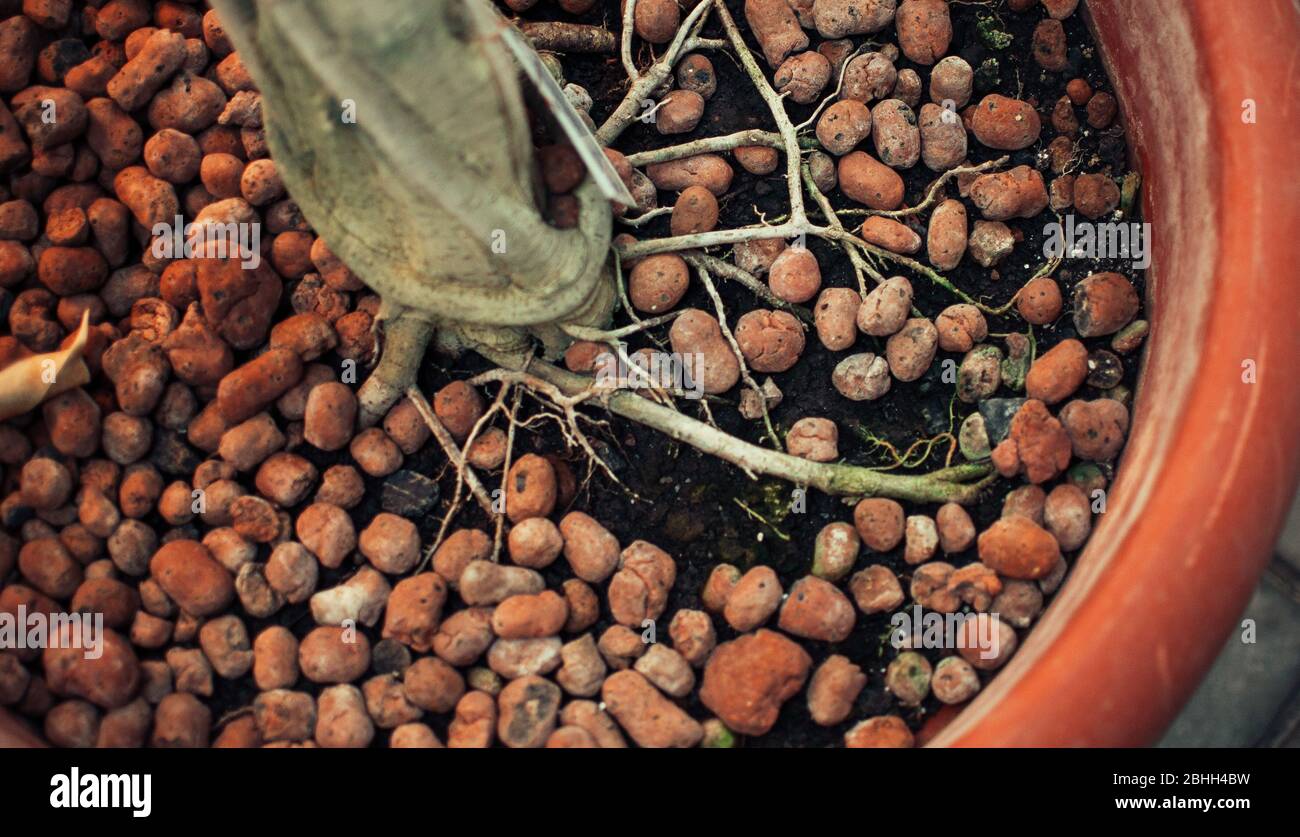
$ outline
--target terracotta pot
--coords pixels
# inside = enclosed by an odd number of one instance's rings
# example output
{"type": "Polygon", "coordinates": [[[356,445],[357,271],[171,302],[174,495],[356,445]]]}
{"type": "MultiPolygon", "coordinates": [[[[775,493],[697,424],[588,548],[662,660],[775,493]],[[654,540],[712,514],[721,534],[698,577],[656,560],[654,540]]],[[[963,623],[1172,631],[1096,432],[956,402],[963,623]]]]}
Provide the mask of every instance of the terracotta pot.
{"type": "Polygon", "coordinates": [[[1300,235],[1300,173],[1296,166],[1295,110],[1300,92],[1293,66],[1300,19],[1291,0],[1255,0],[1227,5],[1211,0],[1086,0],[1099,45],[1121,102],[1130,142],[1144,177],[1144,212],[1154,237],[1153,264],[1148,273],[1148,309],[1153,315],[1129,442],[1105,512],[1065,586],[1012,661],[973,703],[930,741],[932,746],[1143,745],[1155,740],[1182,707],[1232,631],[1272,551],[1295,489],[1300,447],[1300,326],[1300,286],[1293,261],[1300,235]],[[1257,103],[1258,123],[1242,122],[1245,99],[1257,103]],[[1258,383],[1243,384],[1243,362],[1254,361],[1258,383]]]}
{"type": "MultiPolygon", "coordinates": [[[[1294,165],[1293,112],[1300,95],[1291,66],[1300,20],[1290,0],[1252,0],[1225,7],[1216,0],[1085,0],[1105,59],[1116,84],[1132,146],[1144,177],[1144,212],[1155,237],[1147,301],[1153,316],[1129,444],[1106,510],[1065,585],[1012,662],[973,703],[944,727],[926,730],[931,746],[1138,745],[1153,741],[1179,710],[1221,648],[1266,564],[1294,490],[1300,457],[1300,390],[1293,373],[1300,356],[1300,286],[1291,260],[1300,237],[1300,174],[1294,165]],[[1257,102],[1258,123],[1242,123],[1242,99],[1257,102]],[[1242,383],[1245,360],[1254,360],[1258,383],[1242,383]]],[[[0,747],[39,743],[26,726],[0,711],[0,747]]]]}

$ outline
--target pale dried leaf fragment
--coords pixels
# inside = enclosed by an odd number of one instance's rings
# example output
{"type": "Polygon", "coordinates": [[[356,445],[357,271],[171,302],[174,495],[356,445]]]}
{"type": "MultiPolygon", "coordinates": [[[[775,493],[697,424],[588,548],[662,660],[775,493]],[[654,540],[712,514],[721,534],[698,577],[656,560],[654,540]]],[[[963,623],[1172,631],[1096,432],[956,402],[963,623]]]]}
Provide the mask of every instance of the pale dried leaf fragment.
{"type": "Polygon", "coordinates": [[[0,370],[0,421],[20,415],[34,408],[46,400],[61,393],[89,382],[90,372],[82,356],[88,340],[89,326],[89,312],[84,312],[81,324],[76,333],[57,351],[33,355],[19,360],[0,370]]]}

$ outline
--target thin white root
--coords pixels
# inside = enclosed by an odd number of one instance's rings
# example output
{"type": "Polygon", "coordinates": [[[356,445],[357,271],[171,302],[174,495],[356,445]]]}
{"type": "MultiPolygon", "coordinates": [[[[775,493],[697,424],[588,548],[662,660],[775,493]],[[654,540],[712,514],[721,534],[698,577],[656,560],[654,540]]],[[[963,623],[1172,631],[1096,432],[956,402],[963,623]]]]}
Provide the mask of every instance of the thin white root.
{"type": "Polygon", "coordinates": [[[698,269],[706,269],[726,279],[738,282],[749,290],[771,307],[787,311],[809,326],[815,319],[807,309],[784,300],[776,296],[766,284],[748,272],[724,260],[707,254],[701,251],[688,251],[682,255],[688,263],[698,269]]]}
{"type": "Polygon", "coordinates": [[[843,60],[835,89],[822,100],[809,118],[795,127],[797,132],[802,132],[814,124],[824,109],[832,102],[838,99],[849,63],[866,49],[872,43],[868,42],[859,46],[843,60]]]}
{"type": "MultiPolygon", "coordinates": [[[[508,418],[509,422],[507,433],[506,449],[502,467],[502,472],[500,490],[500,496],[504,497],[506,492],[506,484],[512,463],[515,435],[518,424],[517,417],[522,394],[522,389],[516,387],[508,418]]],[[[499,562],[499,558],[504,527],[505,514],[497,514],[494,537],[493,562],[499,562]]]]}
{"type": "Polygon", "coordinates": [[[467,382],[471,387],[494,381],[517,384],[536,394],[544,395],[546,400],[563,412],[564,420],[562,428],[569,439],[584,451],[590,462],[601,469],[610,480],[632,495],[637,496],[617,476],[606,462],[595,450],[590,441],[579,426],[579,418],[587,418],[576,411],[577,406],[588,400],[599,397],[603,394],[591,385],[571,395],[565,393],[556,385],[528,372],[503,369],[494,369],[476,376],[467,382]]]}
{"type": "Polygon", "coordinates": [[[656,218],[671,214],[673,207],[658,207],[658,208],[646,211],[640,215],[633,217],[620,216],[614,219],[620,223],[636,228],[642,226],[647,223],[656,218]]]}
{"type": "Polygon", "coordinates": [[[713,302],[721,330],[737,360],[743,381],[757,398],[766,432],[775,449],[783,452],[784,448],[772,425],[763,390],[752,377],[745,358],[727,320],[725,307],[709,275],[707,269],[697,266],[698,273],[707,293],[713,302]]]}
{"type": "Polygon", "coordinates": [[[567,324],[560,326],[565,332],[576,339],[597,342],[612,342],[663,324],[671,322],[684,312],[674,311],[646,320],[641,320],[632,324],[611,330],[605,330],[582,326],[567,324]]]}
{"type": "Polygon", "coordinates": [[[448,458],[463,476],[477,502],[489,516],[495,514],[490,497],[476,474],[466,461],[458,445],[435,414],[428,402],[417,387],[411,385],[405,392],[429,428],[436,441],[442,447],[448,458]]]}
{"type": "Polygon", "coordinates": [[[631,46],[634,27],[634,20],[636,0],[625,0],[622,23],[620,56],[625,72],[630,82],[634,82],[639,78],[640,74],[633,62],[631,46]]]}
{"type": "Polygon", "coordinates": [[[975,165],[955,167],[946,171],[930,184],[925,197],[914,206],[895,210],[855,209],[842,210],[840,214],[875,216],[895,219],[923,213],[936,203],[947,182],[956,177],[967,174],[977,174],[1001,167],[1010,159],[1005,155],[996,159],[975,165]]]}

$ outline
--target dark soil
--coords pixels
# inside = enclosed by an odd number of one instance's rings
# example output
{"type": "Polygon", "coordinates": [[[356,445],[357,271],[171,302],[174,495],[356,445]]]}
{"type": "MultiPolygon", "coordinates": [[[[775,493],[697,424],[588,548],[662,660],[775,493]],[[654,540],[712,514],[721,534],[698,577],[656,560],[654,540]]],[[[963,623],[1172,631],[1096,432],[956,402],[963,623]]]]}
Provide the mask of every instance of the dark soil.
{"type": "MultiPolygon", "coordinates": [[[[553,517],[573,509],[590,513],[626,544],[641,538],[661,546],[677,560],[678,575],[668,607],[657,628],[662,639],[677,608],[699,608],[699,593],[714,565],[726,561],[744,570],[759,563],[774,567],[786,588],[810,571],[814,537],[829,522],[853,520],[850,503],[810,490],[803,513],[791,512],[794,485],[766,477],[754,482],[735,467],[617,417],[601,414],[610,427],[594,437],[607,461],[639,501],[598,473],[591,475],[580,451],[566,449],[553,424],[516,436],[515,453],[557,454],[570,463],[580,485],[576,497],[553,517]],[[769,522],[759,522],[740,506],[742,502],[769,522]]],[[[893,387],[883,399],[860,406],[841,397],[830,384],[831,369],[846,353],[830,353],[810,333],[804,355],[792,370],[772,376],[785,398],[771,415],[779,434],[805,415],[831,418],[840,428],[840,455],[850,463],[879,466],[889,461],[849,429],[858,424],[903,450],[915,440],[956,428],[974,408],[953,399],[954,386],[940,378],[945,359],[959,364],[961,356],[941,351],[921,381],[893,387]]],[[[976,84],[972,104],[991,91],[1035,102],[1045,125],[1041,141],[1012,155],[1009,166],[1028,164],[1051,174],[1037,157],[1053,136],[1049,112],[1071,78],[1083,77],[1097,90],[1112,91],[1080,13],[1065,21],[1072,66],[1062,73],[1044,73],[1031,59],[1029,44],[1042,9],[1015,15],[998,2],[998,27],[1014,37],[1008,49],[994,50],[979,42],[976,16],[991,14],[983,4],[951,5],[954,35],[949,53],[961,55],[976,69],[989,57],[1000,65],[995,83],[976,84]]],[[[801,642],[817,664],[833,653],[843,654],[863,668],[870,678],[847,722],[827,729],[811,722],[802,694],[786,703],[776,727],[766,736],[741,740],[744,746],[821,747],[841,744],[845,730],[863,717],[900,711],[915,729],[942,706],[932,697],[916,710],[903,710],[883,688],[883,671],[897,652],[889,643],[889,615],[859,615],[853,634],[843,643],[801,642]]],[[[718,77],[718,92],[708,101],[701,124],[690,134],[663,138],[650,125],[633,124],[615,145],[626,154],[753,127],[774,129],[768,109],[730,53],[708,52],[718,77]]],[[[1050,211],[1032,220],[1008,222],[1025,237],[997,271],[982,269],[969,258],[947,276],[970,295],[993,304],[1003,304],[1040,267],[1044,224],[1055,220],[1050,211]]],[[[723,203],[719,227],[740,227],[788,213],[783,165],[770,176],[753,176],[734,163],[735,180],[723,203]]],[[[567,55],[562,58],[566,79],[586,87],[595,102],[591,115],[598,126],[620,102],[628,84],[617,56],[567,55]]],[[[1130,276],[1142,294],[1144,278],[1125,261],[1067,260],[1056,274],[1068,311],[1054,324],[1033,329],[1038,353],[1075,334],[1067,305],[1075,284],[1091,273],[1109,269],[1130,276]]],[[[1082,128],[1083,171],[1102,171],[1117,178],[1127,170],[1125,141],[1118,123],[1104,132],[1082,128]]],[[[440,449],[430,443],[403,467],[438,479],[442,499],[420,524],[426,544],[433,540],[455,482],[440,449]]],[[[426,394],[491,367],[475,355],[452,359],[430,357],[419,383],[426,394]]],[[[821,241],[808,241],[822,269],[823,287],[857,287],[847,256],[821,241]]],[[[526,15],[531,20],[561,19],[621,28],[616,2],[607,2],[581,18],[562,14],[554,3],[541,3],[526,15]]],[[[307,604],[287,606],[269,620],[247,620],[250,636],[274,622],[302,636],[314,626],[307,604]]],[[[214,718],[227,709],[249,706],[257,691],[251,682],[217,679],[214,718]]],[[[731,405],[716,404],[712,413],[722,430],[763,445],[762,423],[745,421],[731,405]]],[[[911,275],[916,307],[931,318],[958,299],[921,277],[911,275]]],[[[970,514],[981,531],[999,517],[1003,498],[1017,483],[999,479],[970,514]]],[[[733,324],[741,314],[764,305],[743,287],[718,279],[718,288],[733,324]]],[[[911,575],[900,548],[884,555],[862,551],[856,569],[881,562],[897,572],[906,590],[911,575]]],[[[908,205],[920,201],[934,174],[920,164],[903,174],[908,205]]],[[[379,511],[383,480],[368,479],[364,504],[352,511],[359,528],[379,511]]],[[[493,522],[467,497],[457,525],[493,531],[493,522]]],[[[990,333],[1025,332],[1027,324],[1014,316],[989,319],[990,333]]],[[[745,23],[742,0],[727,2],[765,71],[769,71],[745,23]]],[[[665,216],[633,231],[639,239],[669,236],[665,216]]],[[[714,308],[696,281],[679,307],[714,308]]],[[[348,457],[300,448],[321,470],[348,457]]],[[[1001,155],[971,138],[969,160],[975,164],[1001,155]]],[[[570,576],[566,562],[558,561],[544,573],[553,588],[570,576]]],[[[694,695],[682,704],[696,719],[708,718],[709,712],[694,695]]],[[[861,335],[853,351],[883,351],[883,342],[861,335]]],[[[353,571],[323,571],[319,589],[334,585],[353,571]]],[[[1135,386],[1137,356],[1125,357],[1125,386],[1135,386]]],[[[916,473],[943,467],[946,443],[916,473]]],[[[816,106],[788,106],[795,125],[807,118],[816,106]]],[[[447,716],[424,718],[445,741],[447,716]]],[[[714,619],[720,643],[736,636],[722,619],[714,619]]],[[[973,550],[946,559],[958,567],[978,559],[973,550]]],[[[897,69],[912,68],[928,81],[929,69],[898,58],[897,69]]],[[[934,514],[938,506],[908,504],[908,513],[934,514]]],[[[607,611],[593,629],[597,637],[612,624],[607,611]]],[[[711,21],[702,35],[722,39],[721,26],[711,21]]],[[[830,197],[837,208],[855,206],[836,192],[830,197]]],[[[629,351],[652,344],[640,335],[630,341],[629,351]]],[[[1098,398],[1102,392],[1086,388],[1075,397],[1098,398]]],[[[660,205],[671,205],[676,195],[660,192],[660,205]]],[[[636,59],[641,66],[652,58],[644,46],[636,59]]],[[[1107,346],[1108,337],[1085,342],[1091,348],[1107,346]]],[[[373,644],[380,639],[378,628],[367,631],[373,644]]],[[[821,39],[810,30],[813,50],[821,39]]],[[[893,36],[893,26],[875,37],[893,36]]],[[[526,414],[536,405],[525,397],[526,414]]]]}

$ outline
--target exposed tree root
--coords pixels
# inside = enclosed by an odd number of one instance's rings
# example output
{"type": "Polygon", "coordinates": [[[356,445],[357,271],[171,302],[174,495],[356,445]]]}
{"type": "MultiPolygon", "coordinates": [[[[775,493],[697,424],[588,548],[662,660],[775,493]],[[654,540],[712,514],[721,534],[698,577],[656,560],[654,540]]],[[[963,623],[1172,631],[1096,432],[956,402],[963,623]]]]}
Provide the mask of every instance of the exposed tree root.
{"type": "Polygon", "coordinates": [[[502,367],[532,380],[546,383],[565,396],[587,400],[596,394],[611,412],[659,431],[672,438],[736,465],[752,475],[761,474],[812,487],[832,495],[850,497],[880,496],[915,502],[933,503],[956,502],[965,505],[975,503],[993,475],[991,464],[974,463],[928,475],[899,475],[846,464],[814,462],[746,442],[703,422],[674,411],[629,392],[602,393],[593,390],[591,378],[574,374],[532,357],[489,352],[488,359],[502,367]]]}
{"type": "MultiPolygon", "coordinates": [[[[513,460],[514,443],[518,424],[518,411],[522,396],[521,388],[515,388],[512,402],[509,413],[505,455],[503,460],[500,489],[500,495],[503,499],[507,488],[506,484],[513,460]]],[[[504,527],[505,517],[504,513],[496,513],[495,518],[494,544],[492,561],[498,563],[504,527]]]]}
{"type": "MultiPolygon", "coordinates": [[[[789,311],[808,327],[812,314],[773,295],[765,283],[737,267],[706,252],[706,248],[777,238],[818,237],[843,249],[851,261],[863,295],[869,290],[866,280],[883,281],[882,266],[895,265],[923,277],[986,312],[1002,313],[1015,303],[995,309],[975,300],[926,264],[869,243],[846,228],[841,215],[876,215],[898,218],[921,214],[936,204],[951,178],[1001,167],[1005,158],[940,174],[918,205],[899,210],[836,210],[814,184],[801,153],[817,143],[801,135],[817,116],[795,126],[786,112],[782,94],[776,93],[722,0],[701,3],[691,10],[662,54],[642,71],[632,57],[630,33],[636,2],[629,0],[623,11],[622,38],[602,29],[595,33],[555,24],[524,24],[524,30],[539,46],[560,51],[581,51],[588,41],[594,51],[617,53],[630,82],[626,96],[595,135],[607,147],[642,114],[686,51],[729,47],[771,112],[776,131],[753,129],[629,155],[631,165],[642,166],[752,145],[775,148],[784,153],[790,212],[781,222],[640,241],[614,247],[615,281],[611,284],[633,324],[609,329],[589,320],[588,325],[556,324],[552,330],[569,338],[587,339],[612,345],[633,376],[644,372],[629,360],[621,339],[642,332],[662,347],[664,343],[648,330],[669,321],[676,314],[642,320],[629,304],[620,266],[621,259],[678,251],[698,273],[713,303],[725,336],[740,359],[745,385],[760,395],[766,432],[776,449],[755,445],[725,433],[713,424],[706,399],[699,401],[705,421],[678,412],[670,391],[650,384],[650,399],[637,392],[597,387],[590,377],[573,374],[502,344],[470,345],[501,368],[471,378],[470,385],[502,384],[497,398],[474,432],[497,412],[506,412],[507,393],[513,389],[506,467],[508,472],[518,420],[517,406],[524,391],[559,413],[544,410],[529,421],[555,420],[569,444],[584,451],[591,469],[599,469],[618,485],[623,485],[583,431],[581,424],[602,424],[578,409],[589,401],[739,467],[750,476],[767,475],[843,497],[886,496],[905,501],[974,503],[996,474],[988,462],[962,464],[919,476],[837,463],[816,463],[784,453],[761,394],[737,347],[712,276],[739,282],[770,306],[789,311]],[[698,35],[709,12],[717,12],[726,40],[703,40],[698,35]],[[804,189],[824,218],[825,224],[809,221],[804,189]]],[[[504,523],[464,455],[412,384],[416,367],[434,327],[430,321],[401,315],[390,323],[383,359],[363,390],[363,420],[373,424],[406,389],[457,472],[457,485],[439,540],[459,507],[462,485],[497,522],[493,555],[499,552],[504,523]]],[[[953,457],[950,432],[921,442],[895,457],[896,467],[917,467],[940,442],[949,441],[948,462],[953,457]]],[[[622,221],[633,228],[666,214],[666,208],[622,221]]],[[[817,113],[833,99],[834,93],[820,104],[817,113]]]]}
{"type": "Polygon", "coordinates": [[[616,218],[616,221],[625,225],[633,227],[639,227],[655,219],[672,213],[672,207],[666,206],[649,210],[637,216],[631,217],[624,216],[616,218]]]}
{"type": "MultiPolygon", "coordinates": [[[[495,381],[520,385],[533,392],[545,396],[545,400],[563,412],[562,431],[571,445],[579,447],[588,458],[589,464],[600,468],[610,480],[633,496],[637,496],[617,476],[606,462],[597,452],[579,425],[580,418],[585,418],[577,411],[577,407],[586,401],[599,396],[602,392],[595,387],[592,379],[585,379],[587,386],[579,390],[568,392],[543,377],[531,374],[529,370],[504,368],[487,371],[469,380],[469,385],[476,386],[495,381]]],[[[546,368],[560,370],[548,364],[546,368]]]]}
{"type": "Polygon", "coordinates": [[[838,99],[848,67],[852,60],[859,55],[870,46],[874,46],[874,42],[865,42],[843,59],[835,88],[832,92],[823,98],[809,118],[795,127],[797,132],[801,133],[812,127],[825,108],[838,99]]]}
{"type": "Polygon", "coordinates": [[[906,267],[916,273],[945,289],[964,302],[975,305],[983,310],[989,310],[987,306],[979,302],[958,288],[949,280],[931,268],[909,257],[898,254],[868,242],[859,237],[841,230],[828,229],[823,232],[825,238],[855,245],[865,252],[906,267]]]}
{"type": "MultiPolygon", "coordinates": [[[[993,308],[983,308],[989,313],[996,315],[1002,315],[1008,313],[1016,304],[1020,295],[1029,282],[1039,278],[1053,274],[1059,267],[1062,261],[1062,255],[1058,254],[1045,262],[1011,297],[1007,302],[1000,306],[993,308]]],[[[1057,224],[1062,223],[1061,215],[1057,213],[1057,224]]]]}
{"type": "Polygon", "coordinates": [[[749,129],[730,134],[714,137],[704,138],[684,143],[627,155],[627,162],[634,167],[666,162],[700,154],[730,151],[743,146],[765,146],[779,149],[784,147],[784,142],[780,134],[762,129],[749,129]]]}
{"type": "MultiPolygon", "coordinates": [[[[613,252],[613,261],[615,280],[619,303],[626,314],[637,325],[642,325],[643,321],[637,313],[629,298],[625,281],[622,270],[621,260],[618,254],[613,252]]],[[[648,330],[645,330],[646,335],[658,346],[662,349],[666,349],[666,343],[648,330]]]]}
{"type": "Polygon", "coordinates": [[[853,428],[857,435],[876,449],[883,450],[890,461],[887,465],[877,467],[876,470],[883,471],[917,468],[925,464],[934,452],[936,446],[943,442],[947,442],[947,450],[944,461],[945,467],[950,467],[952,459],[958,450],[958,440],[953,431],[953,417],[950,404],[950,415],[949,429],[928,438],[917,439],[910,443],[901,453],[895,445],[859,423],[854,423],[853,428]]]}
{"type": "Polygon", "coordinates": [[[645,240],[615,245],[616,252],[625,260],[661,253],[698,249],[767,239],[782,238],[790,239],[802,234],[821,235],[826,229],[809,224],[798,225],[789,220],[779,224],[764,224],[645,240]]]}
{"type": "Polygon", "coordinates": [[[606,121],[600,126],[595,135],[598,142],[603,146],[608,146],[634,121],[642,114],[642,102],[649,101],[651,93],[661,86],[671,75],[680,56],[684,54],[687,43],[697,37],[706,15],[711,7],[708,3],[701,3],[690,12],[662,56],[647,70],[636,78],[622,101],[606,121]]]}
{"type": "Polygon", "coordinates": [[[784,447],[774,429],[768,411],[764,392],[752,376],[743,353],[727,321],[725,307],[706,269],[699,267],[698,271],[702,282],[714,305],[721,331],[730,346],[739,366],[743,381],[755,396],[760,410],[767,435],[775,450],[783,451],[784,447]]]}
{"type": "Polygon", "coordinates": [[[773,294],[768,286],[749,273],[731,263],[705,253],[691,251],[682,254],[685,260],[698,270],[708,270],[730,280],[736,281],[744,286],[770,306],[790,313],[809,326],[814,322],[813,315],[804,307],[785,301],[773,294]]]}
{"type": "Polygon", "coordinates": [[[627,76],[630,82],[635,83],[640,74],[633,61],[631,48],[634,31],[634,25],[635,9],[637,0],[624,0],[622,23],[620,41],[620,57],[627,76]]]}
{"type": "MultiPolygon", "coordinates": [[[[868,291],[864,275],[869,275],[877,285],[885,281],[885,277],[873,268],[856,248],[850,245],[841,245],[841,249],[847,254],[853,266],[858,284],[860,297],[866,298],[868,291]]],[[[822,211],[831,227],[843,231],[844,227],[835,210],[812,178],[810,167],[805,163],[801,169],[802,182],[822,211]]]]}
{"type": "Polygon", "coordinates": [[[667,406],[673,406],[673,397],[684,397],[690,395],[681,389],[662,387],[662,382],[654,380],[648,372],[635,362],[626,352],[626,344],[622,340],[623,333],[631,334],[675,318],[682,312],[673,312],[669,315],[665,315],[646,321],[638,321],[633,325],[607,332],[565,326],[565,331],[577,339],[603,343],[613,350],[622,367],[637,384],[646,388],[658,402],[667,406]]]}
{"type": "Polygon", "coordinates": [[[673,311],[666,314],[660,315],[647,320],[639,320],[629,325],[609,330],[605,330],[573,325],[566,325],[562,328],[575,339],[610,343],[657,326],[668,323],[676,319],[683,311],[673,311]]]}
{"type": "Polygon", "coordinates": [[[418,388],[412,386],[407,389],[406,393],[429,428],[432,434],[458,472],[458,481],[462,478],[479,504],[488,515],[494,514],[490,497],[475,473],[465,460],[463,453],[455,441],[438,418],[425,398],[418,388]]]}
{"type": "MultiPolygon", "coordinates": [[[[437,535],[426,553],[424,560],[429,560],[444,540],[451,523],[455,518],[461,506],[463,488],[469,482],[472,492],[477,478],[469,463],[456,447],[449,435],[445,439],[440,437],[439,443],[450,442],[450,448],[444,446],[457,474],[452,500],[441,521],[437,535]],[[452,450],[461,455],[456,458],[452,458],[452,450]]],[[[510,385],[503,385],[491,405],[475,423],[466,438],[463,450],[468,452],[482,431],[497,412],[503,411],[504,401],[510,389],[510,385]]],[[[416,403],[417,409],[433,431],[436,424],[446,434],[445,428],[431,411],[421,395],[420,401],[416,403]]],[[[498,517],[480,484],[475,495],[481,504],[487,499],[487,513],[498,517]]]]}
{"type": "Polygon", "coordinates": [[[714,6],[727,37],[740,60],[743,68],[768,106],[783,142],[786,156],[786,173],[789,198],[791,223],[797,226],[807,225],[807,221],[800,184],[800,172],[801,158],[797,132],[786,112],[781,97],[771,86],[766,76],[745,43],[739,30],[723,0],[714,0],[714,6]]]}
{"type": "Polygon", "coordinates": [[[1005,155],[999,158],[976,165],[955,167],[944,172],[930,184],[925,197],[914,206],[895,210],[853,209],[841,210],[841,214],[876,216],[896,219],[922,213],[938,202],[947,182],[956,177],[967,174],[977,174],[999,168],[1010,159],[1005,155]]]}
{"type": "Polygon", "coordinates": [[[434,331],[433,323],[426,315],[411,309],[405,309],[383,321],[384,341],[379,363],[358,391],[359,410],[358,421],[360,427],[370,427],[378,422],[415,381],[421,361],[434,331]]]}

